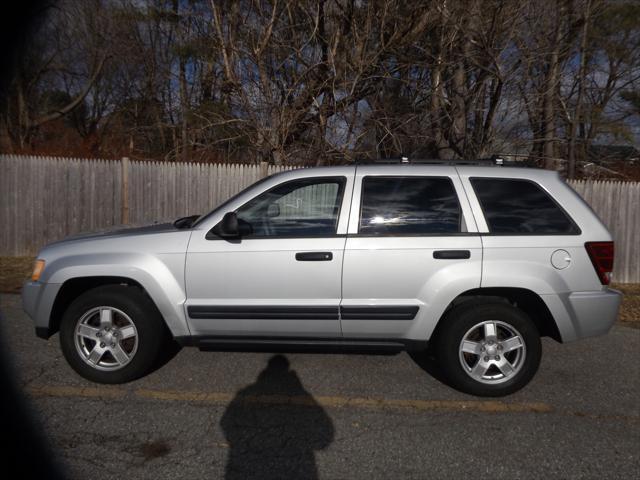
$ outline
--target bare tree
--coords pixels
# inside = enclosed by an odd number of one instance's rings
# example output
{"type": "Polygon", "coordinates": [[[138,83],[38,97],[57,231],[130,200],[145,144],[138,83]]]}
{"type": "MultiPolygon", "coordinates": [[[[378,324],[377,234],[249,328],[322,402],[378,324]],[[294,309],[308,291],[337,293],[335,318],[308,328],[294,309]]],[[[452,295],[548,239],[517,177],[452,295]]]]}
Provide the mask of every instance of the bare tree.
{"type": "Polygon", "coordinates": [[[440,0],[413,3],[400,0],[152,0],[92,0],[85,2],[62,0],[42,28],[12,81],[11,95],[0,113],[0,137],[3,151],[78,152],[94,155],[189,161],[265,161],[277,164],[316,164],[349,162],[359,157],[413,156],[469,159],[507,153],[534,159],[549,168],[564,169],[577,176],[593,142],[621,140],[632,142],[633,92],[638,91],[640,55],[640,6],[599,0],[513,0],[440,0]]]}

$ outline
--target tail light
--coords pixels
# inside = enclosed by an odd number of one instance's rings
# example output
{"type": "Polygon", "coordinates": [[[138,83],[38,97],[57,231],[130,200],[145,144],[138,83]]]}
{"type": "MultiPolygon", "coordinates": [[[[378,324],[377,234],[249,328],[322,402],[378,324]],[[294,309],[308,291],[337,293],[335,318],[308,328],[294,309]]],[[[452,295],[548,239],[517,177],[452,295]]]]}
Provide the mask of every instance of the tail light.
{"type": "Polygon", "coordinates": [[[600,280],[603,285],[609,285],[613,268],[614,258],[614,242],[586,242],[585,247],[593,265],[600,280]]]}

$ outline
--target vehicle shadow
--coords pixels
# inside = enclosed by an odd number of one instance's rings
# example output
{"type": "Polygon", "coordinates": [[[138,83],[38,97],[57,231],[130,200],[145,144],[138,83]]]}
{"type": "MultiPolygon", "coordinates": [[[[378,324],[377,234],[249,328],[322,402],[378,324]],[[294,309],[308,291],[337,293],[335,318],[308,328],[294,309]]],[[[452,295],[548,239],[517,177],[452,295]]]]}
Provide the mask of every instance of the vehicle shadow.
{"type": "Polygon", "coordinates": [[[415,364],[432,377],[444,385],[450,387],[450,386],[436,359],[434,354],[431,348],[427,348],[426,350],[414,351],[409,351],[408,354],[415,364]]]}
{"type": "Polygon", "coordinates": [[[296,372],[289,368],[289,360],[281,354],[272,356],[266,367],[258,376],[255,382],[238,392],[225,411],[220,423],[229,446],[229,450],[225,473],[226,480],[256,478],[264,479],[301,478],[310,479],[319,478],[314,452],[328,447],[334,439],[334,426],[328,414],[304,388],[296,372]]]}
{"type": "Polygon", "coordinates": [[[161,369],[180,353],[182,347],[175,341],[171,338],[167,337],[159,355],[150,369],[148,374],[155,372],[161,369]]]}

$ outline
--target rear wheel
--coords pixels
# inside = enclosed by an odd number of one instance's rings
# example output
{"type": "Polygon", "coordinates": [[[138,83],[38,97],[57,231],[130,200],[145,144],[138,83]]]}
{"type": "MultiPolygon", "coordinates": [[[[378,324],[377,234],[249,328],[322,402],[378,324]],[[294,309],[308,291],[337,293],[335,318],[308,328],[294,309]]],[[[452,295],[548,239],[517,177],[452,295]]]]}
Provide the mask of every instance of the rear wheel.
{"type": "Polygon", "coordinates": [[[110,285],[100,287],[87,291],[72,302],[62,318],[60,330],[61,347],[66,360],[75,371],[85,378],[98,383],[123,383],[141,377],[151,370],[170,340],[170,335],[159,312],[149,297],[137,287],[121,285],[110,285]]]}
{"type": "Polygon", "coordinates": [[[497,303],[479,304],[475,303],[457,307],[447,315],[436,339],[436,355],[441,369],[452,386],[464,392],[480,396],[501,396],[510,394],[524,387],[535,375],[541,359],[541,344],[539,334],[534,324],[524,312],[508,304],[497,303]]]}

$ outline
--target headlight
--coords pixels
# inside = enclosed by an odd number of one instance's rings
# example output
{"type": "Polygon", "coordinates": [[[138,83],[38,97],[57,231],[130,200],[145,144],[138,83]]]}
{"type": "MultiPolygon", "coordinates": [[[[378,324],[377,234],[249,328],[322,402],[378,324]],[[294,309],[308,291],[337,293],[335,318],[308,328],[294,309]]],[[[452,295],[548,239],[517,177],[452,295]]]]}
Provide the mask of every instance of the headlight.
{"type": "Polygon", "coordinates": [[[44,269],[45,265],[45,261],[41,259],[37,259],[34,263],[33,272],[31,276],[31,280],[35,282],[36,281],[38,281],[44,269]]]}

